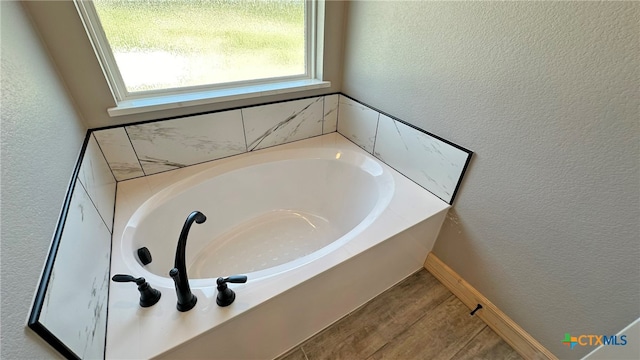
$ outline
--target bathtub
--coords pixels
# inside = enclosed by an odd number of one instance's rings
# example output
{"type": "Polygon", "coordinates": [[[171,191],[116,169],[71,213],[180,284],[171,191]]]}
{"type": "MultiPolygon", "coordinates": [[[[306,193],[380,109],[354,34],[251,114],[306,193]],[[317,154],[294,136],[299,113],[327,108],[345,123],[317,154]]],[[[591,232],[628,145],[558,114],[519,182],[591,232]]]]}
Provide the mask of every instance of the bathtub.
{"type": "Polygon", "coordinates": [[[352,311],[421,267],[437,236],[449,205],[423,189],[338,134],[334,133],[322,136],[119,183],[114,224],[111,274],[122,273],[143,277],[163,294],[160,301],[150,309],[138,307],[138,291],[133,284],[111,283],[108,314],[106,358],[219,358],[266,359],[278,356],[352,311]],[[173,264],[178,236],[187,215],[196,209],[208,216],[204,224],[192,224],[187,243],[187,270],[192,290],[199,300],[191,312],[177,312],[173,280],[167,275],[173,264]],[[215,304],[215,278],[236,274],[248,275],[248,283],[228,285],[236,292],[236,302],[223,309],[215,304]],[[142,247],[148,247],[154,260],[143,266],[135,252],[142,247]]]}

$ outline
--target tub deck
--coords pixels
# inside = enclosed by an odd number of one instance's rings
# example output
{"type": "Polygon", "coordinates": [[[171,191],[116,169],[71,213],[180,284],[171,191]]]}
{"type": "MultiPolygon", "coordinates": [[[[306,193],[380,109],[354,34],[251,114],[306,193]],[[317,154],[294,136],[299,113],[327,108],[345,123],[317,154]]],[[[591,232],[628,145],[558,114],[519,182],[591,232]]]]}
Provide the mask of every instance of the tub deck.
{"type": "MultiPolygon", "coordinates": [[[[143,309],[138,306],[138,292],[135,286],[111,283],[108,314],[106,358],[274,358],[321,330],[411,274],[420,269],[437,236],[449,205],[382,163],[383,168],[391,169],[396,187],[392,200],[376,221],[343,246],[317,260],[277,275],[230,286],[237,292],[236,303],[222,309],[215,304],[215,285],[191,287],[199,302],[193,310],[183,313],[177,312],[175,289],[161,284],[150,284],[162,291],[162,299],[152,307],[143,309]]],[[[198,173],[225,161],[233,161],[233,157],[119,183],[114,224],[111,275],[129,271],[121,259],[120,239],[128,220],[138,207],[154,194],[178,180],[198,173]]],[[[324,147],[350,149],[370,155],[337,133],[317,137],[254,152],[264,153],[287,149],[301,149],[307,147],[324,147]]],[[[301,227],[296,232],[305,233],[304,224],[299,225],[300,218],[289,218],[279,217],[286,224],[301,227]]],[[[211,249],[212,253],[219,254],[220,249],[211,249]]],[[[236,157],[252,156],[249,152],[236,157]]],[[[246,231],[252,231],[249,225],[246,231]]]]}

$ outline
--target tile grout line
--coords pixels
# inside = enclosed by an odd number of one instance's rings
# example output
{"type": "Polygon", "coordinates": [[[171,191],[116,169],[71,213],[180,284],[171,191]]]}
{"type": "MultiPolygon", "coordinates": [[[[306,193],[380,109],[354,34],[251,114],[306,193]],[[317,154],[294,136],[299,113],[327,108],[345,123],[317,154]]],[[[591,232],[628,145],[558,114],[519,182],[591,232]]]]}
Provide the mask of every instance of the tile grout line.
{"type": "MultiPolygon", "coordinates": [[[[300,344],[301,348],[308,343],[314,338],[325,332],[331,331],[332,327],[350,317],[357,316],[359,315],[357,313],[363,309],[369,304],[375,300],[375,297],[349,313],[324,329],[314,335],[300,344]]],[[[417,322],[425,316],[431,311],[451,298],[452,296],[455,297],[455,295],[449,291],[450,295],[438,303],[432,304],[432,308],[421,315],[415,321],[408,323],[404,330],[403,330],[395,336],[373,352],[368,358],[372,356],[383,348],[389,343],[406,331],[417,322]]],[[[376,298],[382,296],[393,288],[390,288],[379,294],[376,298]]],[[[419,270],[409,275],[405,280],[421,271],[423,270],[419,270]]]]}
{"type": "MultiPolygon", "coordinates": [[[[483,320],[482,322],[484,325],[463,344],[460,348],[450,359],[454,359],[456,354],[457,354],[461,351],[474,339],[488,326],[483,320]]],[[[466,307],[462,301],[454,294],[452,295],[461,303],[466,307]]],[[[469,317],[471,318],[474,316],[472,315],[469,317]]]]}
{"type": "Polygon", "coordinates": [[[392,339],[384,344],[374,352],[366,358],[364,359],[367,360],[372,359],[377,353],[381,351],[386,347],[388,346],[391,341],[393,341],[393,339],[392,339]]]}
{"type": "Polygon", "coordinates": [[[299,347],[303,354],[305,358],[305,360],[309,360],[309,359],[302,345],[299,346],[301,347],[299,347]]]}
{"type": "MultiPolygon", "coordinates": [[[[470,344],[473,339],[474,339],[488,327],[488,325],[487,324],[483,322],[484,324],[484,326],[478,331],[466,342],[464,344],[456,354],[466,347],[469,343],[470,344]]],[[[451,359],[455,358],[453,357],[453,355],[451,359]]]]}
{"type": "Polygon", "coordinates": [[[405,333],[409,331],[413,325],[414,325],[438,307],[453,297],[455,297],[455,295],[451,293],[451,295],[447,297],[441,302],[436,304],[426,311],[414,321],[409,324],[401,331],[375,351],[365,359],[371,359],[375,354],[379,352],[396,339],[403,335],[405,333]]]}
{"type": "MultiPolygon", "coordinates": [[[[391,287],[382,293],[371,299],[364,304],[355,309],[328,326],[323,329],[309,338],[305,340],[299,345],[302,350],[304,345],[308,343],[314,338],[325,332],[330,331],[332,327],[348,318],[353,316],[357,316],[358,312],[363,309],[369,304],[374,301],[377,297],[381,296],[391,289],[391,287]]],[[[423,270],[421,269],[406,277],[408,278],[423,270]]],[[[387,344],[386,343],[380,347],[382,348],[387,344]]],[[[374,353],[381,349],[379,347],[374,353]]],[[[440,305],[442,303],[438,303],[436,306],[440,305]]],[[[306,352],[303,351],[306,357],[306,352]]],[[[447,297],[443,302],[449,298],[447,297]]],[[[423,317],[421,316],[419,319],[423,317]]]]}
{"type": "MultiPolygon", "coordinates": [[[[437,309],[446,303],[459,298],[449,290],[440,302],[438,297],[427,307],[418,307],[419,311],[413,312],[413,316],[402,322],[403,328],[398,332],[391,332],[392,337],[384,337],[368,345],[366,349],[350,353],[353,358],[372,360],[383,357],[389,353],[396,353],[399,348],[397,346],[409,337],[414,337],[417,328],[413,328],[419,321],[428,325],[436,314],[443,311],[447,312],[445,308],[437,309]]],[[[474,321],[473,317],[460,313],[456,310],[457,317],[467,325],[461,325],[468,330],[455,336],[455,340],[441,351],[439,356],[444,360],[449,360],[458,358],[472,352],[477,353],[477,344],[485,344],[487,340],[477,339],[480,334],[494,331],[485,323],[467,324],[474,321]]],[[[313,354],[313,345],[310,349],[310,354],[306,353],[305,347],[313,343],[313,339],[348,318],[358,316],[358,312],[367,306],[368,302],[342,318],[298,345],[295,351],[301,350],[304,357],[295,356],[296,359],[302,359],[306,360],[320,358],[327,358],[326,355],[313,354]]],[[[286,359],[295,359],[292,355],[286,359]]],[[[361,339],[359,343],[364,344],[361,339]]],[[[377,296],[381,297],[384,293],[377,296]]]]}
{"type": "Polygon", "coordinates": [[[489,326],[485,324],[484,327],[483,327],[462,346],[460,348],[450,359],[455,359],[458,354],[465,349],[465,347],[471,343],[474,339],[488,327],[489,326]]]}
{"type": "MultiPolygon", "coordinates": [[[[112,236],[113,232],[113,229],[109,229],[109,227],[98,207],[96,203],[89,193],[87,189],[87,186],[84,185],[80,178],[76,178],[80,184],[82,188],[82,189],[89,199],[93,207],[108,231],[112,236]]],[[[76,188],[74,188],[73,192],[75,193],[76,188]]],[[[72,196],[74,195],[72,192],[72,196]]]]}
{"type": "Polygon", "coordinates": [[[144,175],[142,176],[148,176],[148,175],[145,170],[139,157],[132,140],[127,129],[127,126],[122,126],[122,128],[124,131],[130,144],[136,158],[144,175]]]}

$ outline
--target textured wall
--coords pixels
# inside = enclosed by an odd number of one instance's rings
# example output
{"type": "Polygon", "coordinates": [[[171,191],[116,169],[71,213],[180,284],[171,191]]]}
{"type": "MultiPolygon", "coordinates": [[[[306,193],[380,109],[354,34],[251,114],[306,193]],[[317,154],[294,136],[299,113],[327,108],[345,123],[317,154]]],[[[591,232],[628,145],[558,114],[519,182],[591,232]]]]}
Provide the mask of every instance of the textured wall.
{"type": "Polygon", "coordinates": [[[560,343],[565,333],[614,334],[640,316],[640,245],[638,241],[640,210],[638,144],[640,3],[634,2],[381,2],[365,1],[348,3],[342,92],[476,152],[454,207],[445,223],[433,251],[550,350],[562,358],[578,358],[593,349],[580,346],[571,351],[560,343]]]}
{"type": "Polygon", "coordinates": [[[0,359],[33,359],[52,358],[60,356],[26,327],[28,314],[64,198],[86,129],[79,119],[47,56],[20,3],[4,1],[0,3],[1,21],[1,103],[1,174],[2,201],[1,206],[1,282],[2,286],[1,323],[1,346],[0,359]]]}

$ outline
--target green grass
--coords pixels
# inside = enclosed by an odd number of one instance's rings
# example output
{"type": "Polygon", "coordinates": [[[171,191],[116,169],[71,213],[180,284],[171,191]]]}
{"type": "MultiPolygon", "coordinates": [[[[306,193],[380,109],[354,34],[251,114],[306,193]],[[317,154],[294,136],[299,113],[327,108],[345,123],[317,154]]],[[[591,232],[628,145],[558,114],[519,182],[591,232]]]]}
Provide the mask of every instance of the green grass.
{"type": "Polygon", "coordinates": [[[95,0],[95,5],[105,32],[114,52],[131,51],[159,50],[184,55],[194,54],[201,56],[211,55],[218,58],[222,56],[230,62],[237,56],[255,56],[265,61],[274,63],[280,66],[304,63],[304,1],[275,1],[233,0],[221,1],[175,0],[171,1],[141,0],[131,1],[115,0],[95,0]]]}

